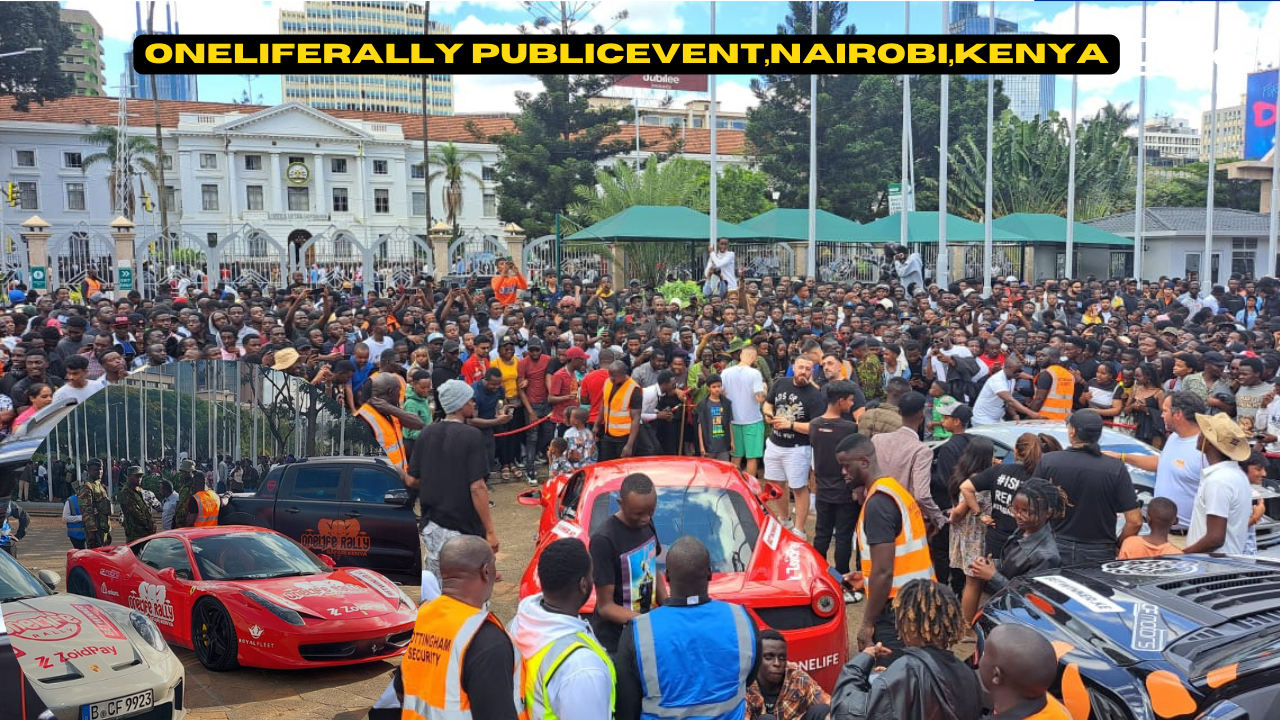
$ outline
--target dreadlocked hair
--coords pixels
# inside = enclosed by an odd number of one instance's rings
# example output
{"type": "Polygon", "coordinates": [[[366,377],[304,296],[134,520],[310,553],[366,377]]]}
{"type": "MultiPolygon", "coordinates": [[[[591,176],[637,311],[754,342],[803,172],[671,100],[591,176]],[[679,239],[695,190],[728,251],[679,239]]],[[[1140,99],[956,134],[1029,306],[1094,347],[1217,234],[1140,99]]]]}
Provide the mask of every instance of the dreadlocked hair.
{"type": "Polygon", "coordinates": [[[1041,478],[1033,477],[1022,482],[1015,494],[1024,496],[1027,500],[1032,514],[1047,523],[1054,522],[1065,518],[1066,509],[1070,506],[1066,493],[1061,488],[1049,481],[1041,478]]]}
{"type": "Polygon", "coordinates": [[[909,582],[898,591],[894,600],[895,625],[900,637],[918,639],[922,645],[944,649],[951,648],[963,639],[966,629],[960,605],[951,589],[931,580],[918,579],[909,582]]]}

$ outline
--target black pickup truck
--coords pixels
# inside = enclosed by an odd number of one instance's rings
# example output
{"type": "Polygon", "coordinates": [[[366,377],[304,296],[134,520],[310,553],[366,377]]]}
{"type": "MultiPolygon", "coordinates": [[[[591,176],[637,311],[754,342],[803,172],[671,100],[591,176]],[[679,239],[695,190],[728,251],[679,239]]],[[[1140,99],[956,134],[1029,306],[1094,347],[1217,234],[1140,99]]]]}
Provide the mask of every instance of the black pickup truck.
{"type": "Polygon", "coordinates": [[[382,457],[318,457],[271,469],[255,493],[234,494],[220,512],[219,525],[251,525],[273,529],[295,540],[314,552],[331,556],[339,566],[366,567],[399,581],[417,584],[421,578],[421,550],[417,519],[408,493],[394,467],[382,457]]]}

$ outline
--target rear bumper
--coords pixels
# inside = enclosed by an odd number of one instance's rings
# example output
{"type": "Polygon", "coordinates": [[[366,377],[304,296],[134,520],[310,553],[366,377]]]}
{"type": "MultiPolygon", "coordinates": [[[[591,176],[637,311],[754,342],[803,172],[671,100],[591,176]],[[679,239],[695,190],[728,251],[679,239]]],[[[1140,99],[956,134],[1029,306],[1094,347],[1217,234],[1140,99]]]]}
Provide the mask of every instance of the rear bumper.
{"type": "Polygon", "coordinates": [[[846,617],[845,612],[840,612],[834,621],[817,627],[779,631],[787,640],[788,660],[799,664],[828,694],[833,690],[840,671],[848,656],[848,647],[846,617]]]}

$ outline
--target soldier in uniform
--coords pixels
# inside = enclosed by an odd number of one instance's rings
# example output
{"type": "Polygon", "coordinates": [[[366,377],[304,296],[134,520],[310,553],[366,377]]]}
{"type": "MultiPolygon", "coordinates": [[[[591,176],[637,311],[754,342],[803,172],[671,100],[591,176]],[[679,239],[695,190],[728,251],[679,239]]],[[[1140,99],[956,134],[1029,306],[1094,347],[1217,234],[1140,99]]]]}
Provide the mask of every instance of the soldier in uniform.
{"type": "Polygon", "coordinates": [[[186,510],[188,502],[199,490],[203,490],[203,477],[199,488],[195,487],[194,472],[196,468],[195,462],[190,459],[183,459],[179,465],[179,476],[175,490],[178,494],[177,507],[174,518],[174,529],[186,527],[186,510]]]}
{"type": "Polygon", "coordinates": [[[97,458],[91,458],[86,465],[87,478],[77,495],[82,514],[87,548],[96,548],[112,544],[110,520],[111,510],[111,502],[106,489],[101,482],[102,462],[97,458]]]}
{"type": "Polygon", "coordinates": [[[126,537],[129,542],[154,534],[155,529],[150,507],[142,494],[141,485],[143,470],[138,466],[130,466],[127,471],[125,484],[118,493],[117,500],[121,507],[126,537]]]}

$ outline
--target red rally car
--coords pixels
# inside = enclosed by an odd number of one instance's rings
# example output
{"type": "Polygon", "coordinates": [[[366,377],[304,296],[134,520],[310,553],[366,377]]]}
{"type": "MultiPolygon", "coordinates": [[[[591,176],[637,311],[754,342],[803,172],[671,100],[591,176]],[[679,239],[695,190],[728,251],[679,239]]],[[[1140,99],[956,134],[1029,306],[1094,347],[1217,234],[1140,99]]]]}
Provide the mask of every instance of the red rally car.
{"type": "MultiPolygon", "coordinates": [[[[536,568],[543,547],[559,538],[576,537],[589,544],[589,538],[619,506],[618,492],[625,476],[642,472],[653,480],[659,497],[653,522],[664,549],[681,536],[695,535],[710,551],[713,575],[709,591],[714,598],[743,605],[761,628],[774,628],[788,639],[788,659],[799,663],[829,693],[847,656],[846,616],[842,588],[814,549],[782,526],[761,501],[759,482],[725,462],[699,458],[651,457],[604,462],[551,480],[542,489],[523,492],[519,502],[543,507],[536,538],[537,549],[521,580],[520,594],[522,598],[539,592],[536,568]]],[[[583,609],[586,614],[594,610],[594,594],[583,609]]],[[[664,557],[658,557],[659,571],[664,570],[664,557]]]]}
{"type": "Polygon", "coordinates": [[[416,618],[416,605],[396,585],[374,571],[362,568],[335,568],[331,558],[315,555],[279,532],[250,526],[222,526],[161,532],[130,544],[69,552],[67,563],[68,592],[128,606],[153,619],[168,642],[193,649],[203,666],[219,672],[240,665],[276,669],[323,667],[382,660],[401,654],[409,642],[416,618]]]}

